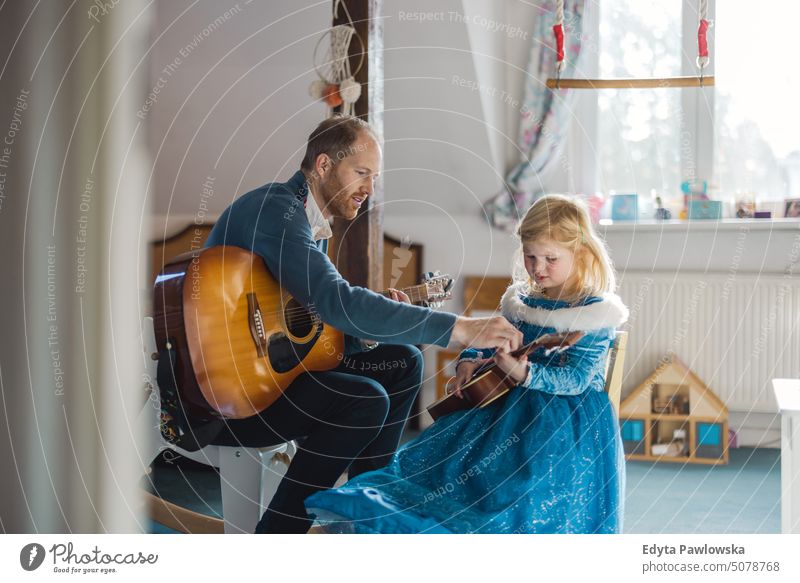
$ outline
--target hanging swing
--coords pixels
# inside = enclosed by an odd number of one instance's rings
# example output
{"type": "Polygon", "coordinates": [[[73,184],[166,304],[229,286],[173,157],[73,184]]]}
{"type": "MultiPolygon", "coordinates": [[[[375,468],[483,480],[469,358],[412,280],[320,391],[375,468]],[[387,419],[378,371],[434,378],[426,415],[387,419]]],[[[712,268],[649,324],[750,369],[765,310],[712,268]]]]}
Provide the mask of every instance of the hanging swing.
{"type": "Polygon", "coordinates": [[[564,53],[564,0],[557,0],[556,5],[554,31],[557,58],[556,65],[557,77],[546,80],[546,87],[550,89],[620,89],[706,87],[714,86],[714,76],[704,76],[704,70],[710,62],[707,39],[707,32],[709,25],[707,18],[708,8],[708,0],[699,0],[698,52],[697,63],[700,72],[698,76],[687,76],[656,78],[579,79],[562,79],[561,74],[565,67],[564,53]]]}

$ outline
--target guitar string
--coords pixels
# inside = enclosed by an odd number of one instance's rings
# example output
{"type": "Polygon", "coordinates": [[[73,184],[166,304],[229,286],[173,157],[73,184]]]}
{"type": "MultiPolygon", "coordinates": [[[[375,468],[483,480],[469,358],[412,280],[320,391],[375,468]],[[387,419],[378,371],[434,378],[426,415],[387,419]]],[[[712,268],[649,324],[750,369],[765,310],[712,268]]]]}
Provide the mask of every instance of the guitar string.
{"type": "MultiPolygon", "coordinates": [[[[300,306],[300,307],[283,310],[277,310],[266,312],[262,310],[261,315],[276,315],[282,313],[289,315],[293,315],[299,313],[311,313],[311,311],[308,307],[300,306]]],[[[406,292],[409,297],[414,303],[422,301],[431,301],[426,299],[431,296],[435,296],[436,294],[425,293],[421,292],[417,295],[406,292]]],[[[386,295],[382,293],[380,295],[386,295]]]]}
{"type": "MultiPolygon", "coordinates": [[[[309,325],[321,319],[318,314],[307,310],[298,308],[298,309],[291,310],[284,312],[292,325],[309,325]]],[[[261,312],[262,316],[276,315],[281,313],[279,310],[274,312],[261,312]]]]}
{"type": "MultiPolygon", "coordinates": [[[[311,311],[309,307],[299,306],[300,307],[282,310],[278,310],[267,312],[262,311],[262,315],[265,314],[274,315],[282,312],[288,314],[296,313],[301,312],[307,312],[311,311]]],[[[426,301],[426,298],[437,295],[435,294],[423,294],[421,293],[416,295],[414,294],[409,294],[409,297],[413,302],[426,301]]],[[[384,293],[379,295],[385,295],[384,293]]],[[[310,306],[314,306],[311,303],[310,306]]]]}
{"type": "MultiPolygon", "coordinates": [[[[306,318],[294,320],[298,323],[307,323],[313,321],[315,318],[315,313],[313,310],[306,307],[300,306],[300,307],[283,310],[267,311],[261,311],[262,316],[274,316],[282,313],[289,317],[300,315],[300,316],[304,316],[306,318]]],[[[417,299],[411,298],[413,303],[424,301],[430,301],[421,296],[417,299]]]]}

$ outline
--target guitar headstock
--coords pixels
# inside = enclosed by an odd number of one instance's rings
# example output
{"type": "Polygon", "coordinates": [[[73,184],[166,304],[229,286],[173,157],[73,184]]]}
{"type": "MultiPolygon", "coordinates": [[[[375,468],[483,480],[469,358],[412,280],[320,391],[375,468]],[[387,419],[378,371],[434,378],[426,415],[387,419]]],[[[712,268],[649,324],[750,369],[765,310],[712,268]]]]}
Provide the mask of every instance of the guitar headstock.
{"type": "Polygon", "coordinates": [[[444,275],[438,271],[434,272],[428,272],[423,275],[421,286],[424,288],[421,303],[432,308],[437,308],[441,306],[445,300],[451,299],[454,280],[448,275],[444,275]]]}

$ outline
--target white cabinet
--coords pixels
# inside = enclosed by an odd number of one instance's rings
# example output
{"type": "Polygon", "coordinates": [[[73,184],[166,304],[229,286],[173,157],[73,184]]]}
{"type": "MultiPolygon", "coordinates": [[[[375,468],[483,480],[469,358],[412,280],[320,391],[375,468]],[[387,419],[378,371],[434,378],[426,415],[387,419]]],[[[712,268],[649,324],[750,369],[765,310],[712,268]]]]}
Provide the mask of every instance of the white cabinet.
{"type": "Polygon", "coordinates": [[[800,533],[800,379],[773,379],[773,388],[781,415],[781,526],[782,533],[800,533]]]}

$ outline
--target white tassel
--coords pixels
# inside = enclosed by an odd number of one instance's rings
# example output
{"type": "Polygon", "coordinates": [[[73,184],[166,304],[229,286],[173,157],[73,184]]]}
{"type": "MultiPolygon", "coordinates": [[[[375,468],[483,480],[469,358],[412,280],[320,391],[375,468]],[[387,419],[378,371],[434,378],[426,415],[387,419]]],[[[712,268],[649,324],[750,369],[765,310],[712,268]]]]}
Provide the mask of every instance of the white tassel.
{"type": "Polygon", "coordinates": [[[351,103],[355,103],[360,97],[362,88],[360,84],[351,77],[346,79],[340,84],[339,91],[344,102],[351,103]]]}
{"type": "Polygon", "coordinates": [[[315,99],[318,100],[323,98],[325,89],[327,85],[324,80],[318,79],[310,83],[309,92],[310,96],[315,99]]]}

